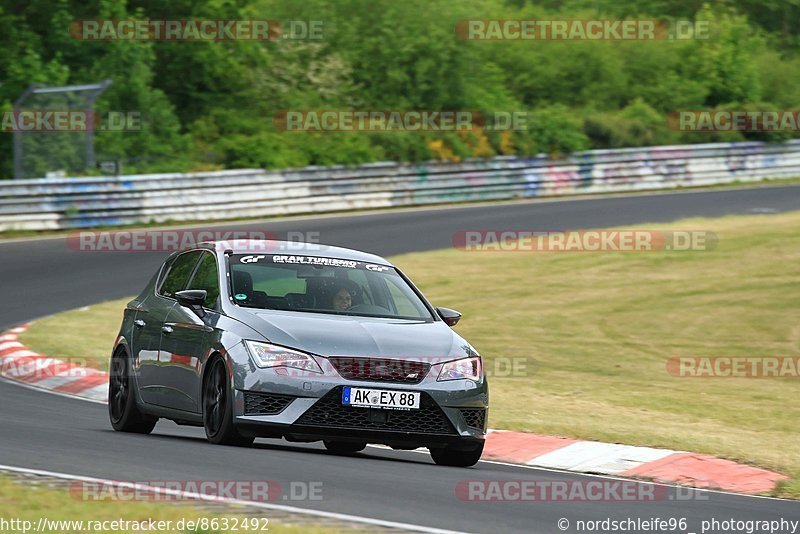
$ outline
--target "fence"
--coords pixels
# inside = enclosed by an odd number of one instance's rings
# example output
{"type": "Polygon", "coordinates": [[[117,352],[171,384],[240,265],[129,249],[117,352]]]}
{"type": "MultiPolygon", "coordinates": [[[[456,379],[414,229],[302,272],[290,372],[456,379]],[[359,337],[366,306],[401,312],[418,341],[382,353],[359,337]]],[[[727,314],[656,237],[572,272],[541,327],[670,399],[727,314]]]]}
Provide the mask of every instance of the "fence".
{"type": "Polygon", "coordinates": [[[77,228],[173,221],[213,220],[456,202],[663,189],[800,177],[800,140],[779,144],[749,142],[586,151],[555,161],[545,157],[472,160],[460,163],[432,162],[421,164],[374,163],[357,166],[311,167],[278,171],[251,169],[212,172],[138,175],[111,177],[77,177],[0,181],[0,231],[77,228]]]}

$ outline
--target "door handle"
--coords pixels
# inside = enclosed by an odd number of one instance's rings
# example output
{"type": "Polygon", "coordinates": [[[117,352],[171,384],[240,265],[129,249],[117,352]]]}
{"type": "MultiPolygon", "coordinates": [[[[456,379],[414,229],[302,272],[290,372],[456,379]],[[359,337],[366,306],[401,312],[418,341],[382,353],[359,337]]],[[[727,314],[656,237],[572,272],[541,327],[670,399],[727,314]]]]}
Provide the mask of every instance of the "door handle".
{"type": "Polygon", "coordinates": [[[166,325],[162,327],[162,332],[166,334],[169,334],[173,332],[173,328],[170,326],[166,326],[166,325]]]}
{"type": "Polygon", "coordinates": [[[134,321],[135,326],[141,328],[145,326],[146,326],[146,322],[140,319],[138,319],[134,321]]]}
{"type": "Polygon", "coordinates": [[[176,327],[178,328],[192,330],[196,330],[204,332],[212,332],[215,330],[209,326],[204,324],[186,323],[170,323],[170,326],[176,327]]]}

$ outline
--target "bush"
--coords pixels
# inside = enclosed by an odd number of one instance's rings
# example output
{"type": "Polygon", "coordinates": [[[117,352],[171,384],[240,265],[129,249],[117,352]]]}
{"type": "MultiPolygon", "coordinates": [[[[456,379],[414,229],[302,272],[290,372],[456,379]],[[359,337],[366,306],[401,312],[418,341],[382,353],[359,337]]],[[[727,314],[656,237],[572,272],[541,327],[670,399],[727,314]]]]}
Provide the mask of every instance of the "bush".
{"type": "Polygon", "coordinates": [[[618,112],[594,113],[587,116],[584,123],[584,130],[593,148],[614,148],[673,144],[679,142],[680,134],[669,129],[667,122],[663,115],[659,113],[641,99],[637,99],[618,112]]]}

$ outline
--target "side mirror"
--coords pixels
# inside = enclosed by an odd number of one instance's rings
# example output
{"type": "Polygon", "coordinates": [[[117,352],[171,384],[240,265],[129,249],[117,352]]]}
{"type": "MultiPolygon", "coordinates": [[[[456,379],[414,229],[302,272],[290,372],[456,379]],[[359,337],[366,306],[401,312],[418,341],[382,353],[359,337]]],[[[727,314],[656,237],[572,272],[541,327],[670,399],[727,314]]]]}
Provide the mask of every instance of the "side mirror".
{"type": "Polygon", "coordinates": [[[460,312],[447,308],[439,307],[435,309],[439,315],[446,324],[451,327],[456,325],[459,321],[462,316],[460,312]]]}
{"type": "Polygon", "coordinates": [[[202,319],[206,315],[203,306],[207,296],[207,290],[184,290],[175,293],[176,300],[181,306],[188,307],[202,319]]]}

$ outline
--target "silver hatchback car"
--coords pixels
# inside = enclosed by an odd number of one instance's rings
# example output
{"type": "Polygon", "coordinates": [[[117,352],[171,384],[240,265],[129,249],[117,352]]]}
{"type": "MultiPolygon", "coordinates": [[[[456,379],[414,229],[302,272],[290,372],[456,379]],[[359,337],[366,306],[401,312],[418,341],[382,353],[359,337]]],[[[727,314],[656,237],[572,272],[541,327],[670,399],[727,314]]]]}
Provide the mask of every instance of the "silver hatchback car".
{"type": "Polygon", "coordinates": [[[328,450],[342,454],[356,453],[372,442],[400,449],[427,447],[437,465],[473,466],[480,458],[485,440],[489,390],[478,351],[451,329],[461,317],[456,311],[433,307],[401,271],[379,256],[337,247],[276,241],[205,242],[194,249],[171,254],[137,298],[128,303],[110,364],[109,413],[114,430],[149,434],[160,417],[182,425],[203,426],[209,441],[219,444],[250,445],[256,437],[284,438],[295,442],[323,441],[328,450]]]}

